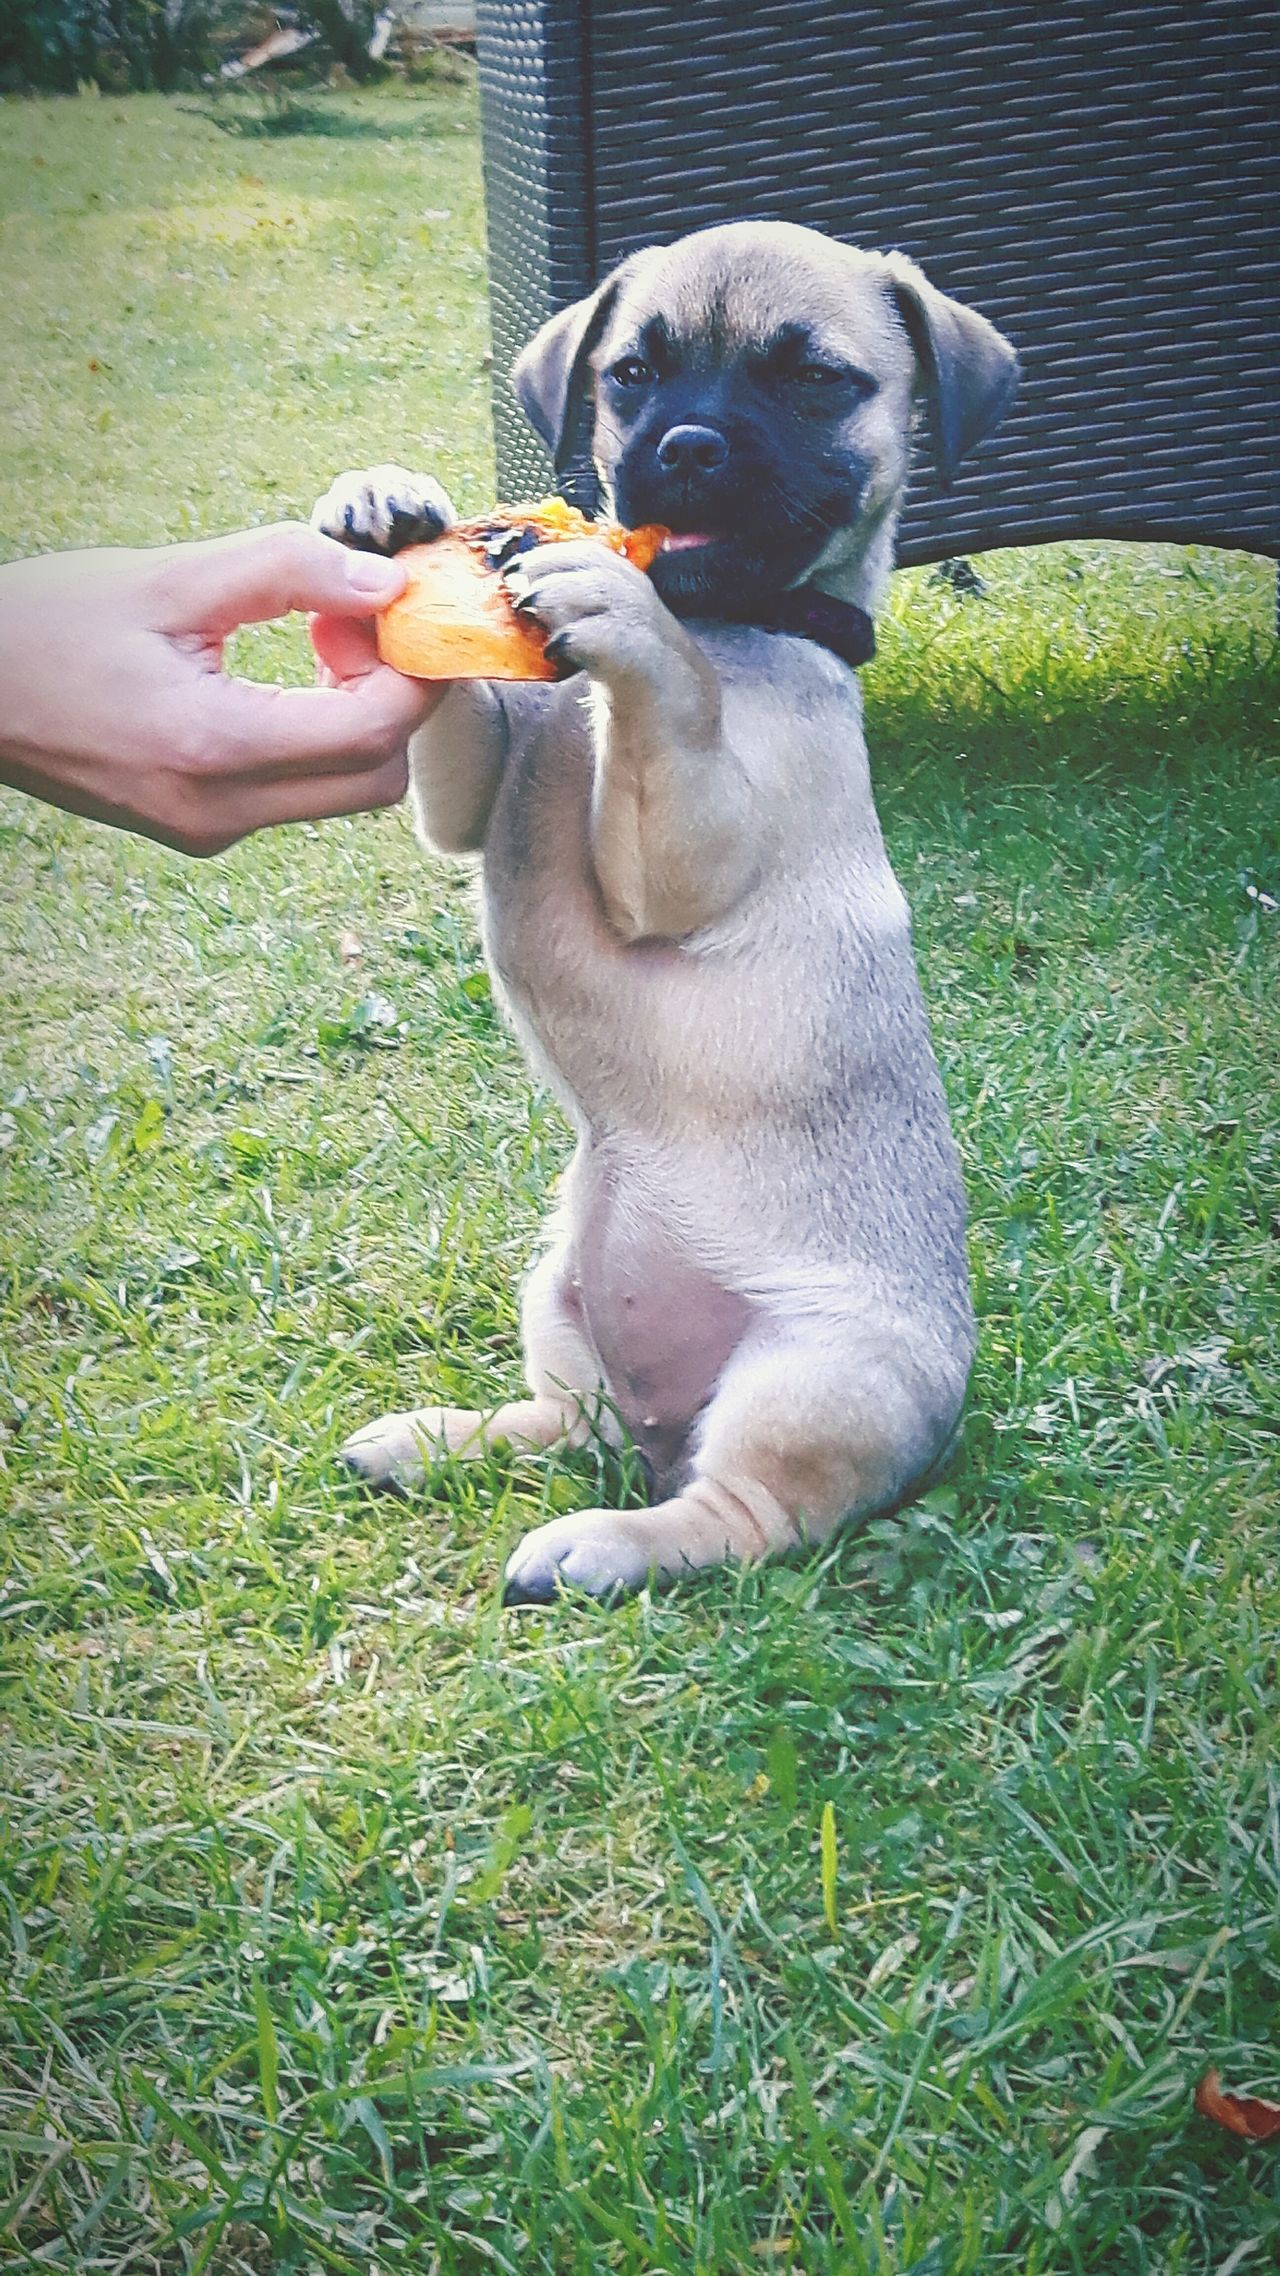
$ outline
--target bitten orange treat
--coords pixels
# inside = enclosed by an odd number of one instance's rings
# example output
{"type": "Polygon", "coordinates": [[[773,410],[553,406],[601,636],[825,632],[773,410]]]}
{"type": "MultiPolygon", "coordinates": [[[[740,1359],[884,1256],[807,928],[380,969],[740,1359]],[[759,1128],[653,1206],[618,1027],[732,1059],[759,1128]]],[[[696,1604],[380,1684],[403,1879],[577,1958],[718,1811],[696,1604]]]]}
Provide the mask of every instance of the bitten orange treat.
{"type": "Polygon", "coordinates": [[[655,524],[631,531],[609,522],[594,522],[556,497],[529,506],[496,508],[483,518],[460,524],[429,544],[408,548],[397,557],[409,570],[409,586],[377,619],[377,647],[381,659],[407,675],[434,680],[480,679],[551,682],[561,675],[545,655],[546,634],[540,627],[515,613],[501,573],[519,553],[539,544],[593,537],[646,571],[669,533],[655,524]]]}

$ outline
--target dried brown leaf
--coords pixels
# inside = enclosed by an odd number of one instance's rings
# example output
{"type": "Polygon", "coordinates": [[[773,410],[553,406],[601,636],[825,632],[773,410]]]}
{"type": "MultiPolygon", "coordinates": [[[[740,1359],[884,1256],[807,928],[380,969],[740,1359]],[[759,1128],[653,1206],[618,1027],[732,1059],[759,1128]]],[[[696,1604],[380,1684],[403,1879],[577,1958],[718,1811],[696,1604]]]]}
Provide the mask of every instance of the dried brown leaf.
{"type": "Polygon", "coordinates": [[[1196,2089],[1194,2106],[1198,2112],[1241,2138],[1259,2142],[1280,2136],[1280,2103],[1257,2097],[1242,2097],[1222,2088],[1219,2072],[1211,2069],[1204,2074],[1196,2089]]]}

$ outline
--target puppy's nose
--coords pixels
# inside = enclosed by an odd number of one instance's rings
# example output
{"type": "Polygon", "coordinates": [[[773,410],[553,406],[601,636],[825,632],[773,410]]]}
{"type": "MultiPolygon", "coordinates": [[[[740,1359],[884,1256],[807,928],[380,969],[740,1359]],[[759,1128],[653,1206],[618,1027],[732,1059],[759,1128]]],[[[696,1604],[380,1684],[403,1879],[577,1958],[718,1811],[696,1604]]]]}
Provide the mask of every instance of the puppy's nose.
{"type": "Polygon", "coordinates": [[[660,465],[667,473],[709,472],[724,464],[729,454],[728,440],[718,429],[698,423],[681,423],[670,428],[659,443],[657,453],[660,465]]]}

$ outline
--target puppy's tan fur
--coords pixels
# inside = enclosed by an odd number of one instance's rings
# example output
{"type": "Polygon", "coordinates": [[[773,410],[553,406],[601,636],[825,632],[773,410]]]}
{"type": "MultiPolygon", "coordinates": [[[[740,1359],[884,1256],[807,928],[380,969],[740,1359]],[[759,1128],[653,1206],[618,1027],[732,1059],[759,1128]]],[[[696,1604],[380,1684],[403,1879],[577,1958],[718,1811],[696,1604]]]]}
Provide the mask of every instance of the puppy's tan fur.
{"type": "MultiPolygon", "coordinates": [[[[554,688],[455,687],[412,748],[414,818],[427,845],[483,855],[484,936],[496,986],[536,1068],[555,1088],[579,1140],[562,1201],[524,1302],[528,1396],[489,1415],[428,1408],[375,1421],[348,1443],[347,1457],[371,1479],[418,1477],[434,1449],[466,1454],[501,1439],[531,1448],[629,1429],[652,1462],[660,1498],[647,1512],[582,1511],[535,1529],[507,1567],[513,1596],[545,1599],[560,1578],[598,1593],[826,1536],[841,1519],[896,1504],[934,1470],[956,1433],[973,1349],[960,1176],[912,959],[908,913],[885,853],[872,801],[855,674],[811,641],[674,616],[647,579],[598,546],[548,546],[527,557],[519,584],[539,619],[564,641],[580,676],[554,688]]],[[[1013,353],[986,322],[937,295],[911,266],[782,225],[736,225],[636,256],[588,302],[552,321],[522,360],[516,379],[544,434],[555,432],[575,383],[597,392],[596,450],[607,490],[631,445],[611,421],[603,375],[656,311],[713,373],[801,320],[824,347],[879,383],[831,442],[864,471],[855,514],[826,535],[804,579],[873,611],[885,587],[916,404],[928,405],[946,457],[991,425],[1012,388],[1013,353]]],[[[393,502],[446,519],[447,503],[416,477],[343,477],[316,511],[319,525],[356,542],[386,542],[393,502]]]]}

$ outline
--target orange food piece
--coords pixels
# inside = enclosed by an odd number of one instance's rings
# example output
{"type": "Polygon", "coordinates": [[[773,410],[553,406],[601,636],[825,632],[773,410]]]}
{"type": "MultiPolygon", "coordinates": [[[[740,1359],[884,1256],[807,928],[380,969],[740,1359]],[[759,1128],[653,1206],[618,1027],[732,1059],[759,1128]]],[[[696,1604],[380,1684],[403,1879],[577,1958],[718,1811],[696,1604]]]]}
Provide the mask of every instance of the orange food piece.
{"type": "Polygon", "coordinates": [[[462,536],[451,531],[432,543],[408,548],[398,556],[409,571],[409,586],[377,619],[377,647],[381,659],[403,673],[427,679],[555,680],[559,674],[545,656],[546,633],[515,615],[502,580],[462,536]]]}
{"type": "Polygon", "coordinates": [[[550,682],[561,676],[545,654],[547,636],[540,626],[516,615],[501,575],[491,565],[489,555],[505,530],[533,530],[544,544],[589,537],[603,543],[643,570],[649,568],[668,532],[655,525],[630,532],[613,523],[596,523],[557,498],[528,507],[498,507],[482,519],[458,525],[436,541],[406,549],[399,557],[410,573],[407,589],[377,619],[377,646],[381,659],[407,675],[434,680],[479,679],[550,682]]]}

